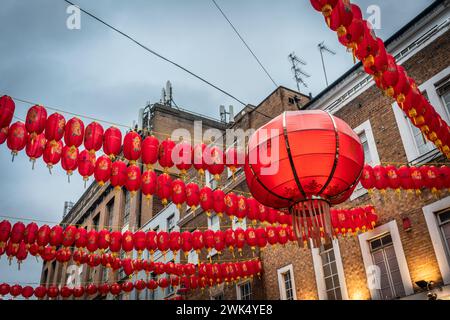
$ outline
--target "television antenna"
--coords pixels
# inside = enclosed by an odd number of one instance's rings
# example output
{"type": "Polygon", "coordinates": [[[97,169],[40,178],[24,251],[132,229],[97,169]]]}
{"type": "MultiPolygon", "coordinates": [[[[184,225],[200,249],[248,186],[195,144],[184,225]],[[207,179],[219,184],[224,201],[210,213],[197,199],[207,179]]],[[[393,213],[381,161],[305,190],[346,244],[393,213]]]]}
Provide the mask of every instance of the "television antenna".
{"type": "Polygon", "coordinates": [[[325,78],[327,88],[329,84],[327,76],[326,69],[324,61],[323,53],[324,51],[327,52],[332,55],[336,55],[336,52],[329,48],[323,43],[325,42],[322,42],[318,44],[319,52],[320,50],[322,64],[325,78]]]}
{"type": "Polygon", "coordinates": [[[306,66],[307,64],[305,61],[297,57],[294,52],[288,55],[288,57],[292,65],[291,69],[294,75],[294,79],[296,82],[297,87],[299,94],[300,92],[300,85],[304,86],[306,89],[308,86],[306,82],[305,82],[304,78],[308,78],[312,76],[301,69],[301,66],[306,66]]]}

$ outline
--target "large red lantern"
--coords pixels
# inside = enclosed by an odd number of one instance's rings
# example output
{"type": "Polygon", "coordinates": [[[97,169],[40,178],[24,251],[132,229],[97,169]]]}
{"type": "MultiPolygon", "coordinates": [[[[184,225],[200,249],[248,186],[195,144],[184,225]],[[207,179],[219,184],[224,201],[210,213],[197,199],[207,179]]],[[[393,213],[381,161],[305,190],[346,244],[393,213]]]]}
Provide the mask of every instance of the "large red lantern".
{"type": "Polygon", "coordinates": [[[200,200],[200,190],[198,184],[192,182],[186,185],[186,202],[187,204],[191,209],[193,212],[199,204],[200,200]]]}
{"type": "Polygon", "coordinates": [[[34,137],[44,132],[46,124],[47,117],[47,113],[46,109],[42,106],[38,105],[35,105],[28,110],[25,124],[28,132],[32,137],[34,137]]]}
{"type": "MultiPolygon", "coordinates": [[[[317,216],[325,219],[322,223],[327,241],[331,241],[333,234],[329,211],[330,205],[342,203],[348,199],[357,185],[364,166],[364,152],[359,138],[356,134],[345,122],[323,111],[298,111],[287,112],[271,121],[260,129],[250,138],[245,171],[248,185],[254,197],[261,203],[276,208],[284,208],[289,207],[295,223],[300,226],[300,216],[317,216]],[[279,152],[275,154],[276,160],[271,158],[271,163],[277,161],[279,168],[274,172],[270,172],[268,166],[260,162],[260,155],[271,148],[274,139],[270,139],[268,144],[261,136],[265,136],[266,130],[277,130],[279,134],[276,138],[279,146],[279,152]]],[[[317,227],[309,224],[306,229],[317,227]]],[[[320,239],[316,238],[316,245],[320,239]]]]}
{"type": "Polygon", "coordinates": [[[11,97],[5,95],[0,98],[0,128],[4,128],[9,126],[10,125],[14,115],[15,108],[15,104],[11,97]]]}
{"type": "Polygon", "coordinates": [[[78,171],[81,176],[82,176],[86,187],[86,183],[90,176],[94,173],[96,160],[95,153],[91,153],[86,150],[84,150],[78,154],[78,171]]]}
{"type": "Polygon", "coordinates": [[[136,194],[140,187],[141,183],[141,172],[140,168],[136,165],[135,164],[131,164],[127,169],[127,179],[125,184],[126,188],[131,194],[132,198],[136,194]]]}
{"type": "Polygon", "coordinates": [[[199,173],[201,177],[204,175],[205,171],[208,167],[208,165],[205,160],[205,156],[207,152],[207,146],[203,143],[194,146],[193,153],[194,161],[193,165],[194,167],[199,173]]]}
{"type": "Polygon", "coordinates": [[[332,11],[328,21],[328,16],[326,19],[327,23],[329,20],[329,25],[332,30],[337,32],[338,37],[344,37],[347,33],[347,29],[351,24],[353,20],[353,15],[352,8],[349,1],[345,0],[338,0],[337,4],[332,11]]]}
{"type": "Polygon", "coordinates": [[[30,136],[27,143],[26,148],[26,153],[32,162],[33,170],[36,159],[40,158],[43,154],[45,149],[46,143],[45,135],[43,133],[36,135],[33,137],[30,136]]]}
{"type": "Polygon", "coordinates": [[[225,211],[225,203],[224,201],[225,195],[224,191],[220,189],[215,189],[217,190],[213,191],[212,198],[213,196],[213,208],[216,213],[219,217],[220,218],[222,218],[223,214],[225,211]]]}
{"type": "Polygon", "coordinates": [[[166,206],[171,198],[172,192],[172,180],[170,176],[166,173],[162,173],[164,174],[159,175],[157,179],[156,193],[161,200],[163,205],[166,206]]]}
{"type": "Polygon", "coordinates": [[[56,165],[61,159],[62,155],[62,151],[63,145],[61,141],[48,141],[44,150],[43,157],[44,162],[47,163],[47,166],[50,172],[54,165],[56,165]]]}
{"type": "Polygon", "coordinates": [[[103,140],[104,129],[103,128],[100,124],[96,122],[92,122],[86,127],[84,141],[84,145],[86,149],[87,150],[91,153],[94,153],[102,148],[103,140]]]}
{"type": "Polygon", "coordinates": [[[159,152],[158,157],[159,163],[163,168],[166,173],[169,171],[167,170],[173,166],[174,166],[174,162],[172,158],[172,152],[175,147],[175,142],[169,138],[163,141],[162,141],[159,147],[159,152]]]}
{"type": "Polygon", "coordinates": [[[64,117],[60,114],[58,113],[54,113],[48,117],[46,122],[45,135],[46,139],[49,141],[59,141],[63,138],[65,130],[65,126],[66,122],[64,117]]]}
{"type": "Polygon", "coordinates": [[[190,143],[186,141],[182,141],[175,146],[172,152],[173,160],[173,161],[176,166],[178,170],[180,170],[182,176],[184,177],[189,169],[192,167],[193,159],[193,149],[191,143],[190,143]]]}
{"type": "Polygon", "coordinates": [[[200,205],[201,207],[206,213],[209,217],[211,215],[211,211],[213,208],[213,193],[211,188],[207,186],[204,186],[200,191],[200,205]]]}
{"type": "Polygon", "coordinates": [[[114,160],[116,156],[120,153],[122,145],[122,134],[120,130],[118,128],[114,127],[109,127],[105,132],[103,138],[103,150],[105,154],[111,158],[111,160],[114,160]]]}
{"type": "Polygon", "coordinates": [[[154,135],[146,137],[142,143],[142,161],[144,165],[145,165],[147,170],[152,170],[155,163],[157,162],[158,158],[159,145],[159,141],[154,135]]]}
{"type": "Polygon", "coordinates": [[[113,163],[112,164],[111,173],[111,177],[110,179],[112,187],[117,191],[119,190],[126,184],[127,180],[127,166],[125,162],[118,160],[113,163]]]}
{"type": "Polygon", "coordinates": [[[152,170],[153,171],[147,171],[143,173],[141,179],[142,179],[141,184],[141,189],[142,193],[146,198],[149,204],[149,202],[152,196],[156,193],[157,177],[156,173],[152,170]]]}
{"type": "Polygon", "coordinates": [[[13,157],[12,159],[14,160],[14,156],[18,155],[18,152],[24,149],[28,141],[28,134],[25,127],[25,124],[21,122],[17,122],[13,124],[12,124],[10,128],[9,128],[7,140],[7,145],[10,150],[13,157]]]}
{"type": "Polygon", "coordinates": [[[107,182],[110,180],[112,168],[112,164],[111,160],[108,156],[104,155],[100,157],[97,160],[94,173],[95,180],[99,183],[100,186],[102,186],[107,182]]]}
{"type": "Polygon", "coordinates": [[[136,132],[134,131],[130,131],[125,135],[123,147],[123,153],[125,158],[133,164],[141,157],[142,147],[142,139],[140,135],[136,132]]]}
{"type": "Polygon", "coordinates": [[[65,145],[71,147],[73,146],[78,148],[83,143],[84,135],[84,124],[80,119],[75,117],[75,118],[70,119],[66,124],[64,137],[65,145]]]}
{"type": "Polygon", "coordinates": [[[177,206],[178,209],[180,209],[182,205],[186,200],[186,193],[185,191],[186,187],[184,182],[180,179],[177,179],[172,182],[172,199],[173,203],[177,206]]]}
{"type": "Polygon", "coordinates": [[[66,171],[69,180],[70,182],[70,177],[73,173],[78,167],[78,157],[79,153],[78,148],[74,147],[72,147],[64,146],[62,150],[61,161],[62,168],[66,171]]]}
{"type": "Polygon", "coordinates": [[[208,151],[206,159],[205,159],[208,165],[207,169],[214,177],[215,180],[218,181],[220,180],[220,176],[223,172],[225,167],[224,162],[224,155],[222,149],[217,146],[214,146],[210,148],[209,147],[208,151]]]}

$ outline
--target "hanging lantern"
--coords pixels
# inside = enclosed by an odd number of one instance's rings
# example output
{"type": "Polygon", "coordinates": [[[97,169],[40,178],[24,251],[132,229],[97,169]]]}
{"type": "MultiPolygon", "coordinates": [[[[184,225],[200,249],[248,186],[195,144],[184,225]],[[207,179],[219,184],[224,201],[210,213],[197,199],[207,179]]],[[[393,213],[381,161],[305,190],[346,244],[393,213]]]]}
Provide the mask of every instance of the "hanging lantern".
{"type": "Polygon", "coordinates": [[[246,229],[245,234],[246,241],[247,243],[250,247],[254,255],[254,251],[255,251],[258,244],[258,243],[255,231],[252,227],[250,227],[246,229]]]}
{"type": "Polygon", "coordinates": [[[357,49],[359,44],[362,42],[364,34],[364,26],[365,22],[363,19],[362,13],[358,5],[351,4],[351,8],[353,16],[352,22],[346,29],[346,34],[338,38],[341,44],[342,44],[352,51],[354,61],[355,63],[355,53],[357,49]]]}
{"type": "Polygon", "coordinates": [[[200,196],[200,205],[204,212],[206,212],[207,216],[211,216],[211,211],[213,208],[213,193],[211,188],[207,186],[204,186],[200,191],[199,198],[200,196]]]}
{"type": "Polygon", "coordinates": [[[109,248],[110,250],[113,254],[113,256],[117,255],[120,251],[122,247],[122,233],[118,231],[115,231],[110,233],[110,239],[109,248]]]}
{"type": "Polygon", "coordinates": [[[408,191],[409,192],[414,189],[414,185],[413,180],[411,177],[411,175],[409,167],[405,166],[401,166],[397,171],[397,174],[400,180],[400,184],[401,188],[408,191]]]}
{"type": "Polygon", "coordinates": [[[214,190],[212,195],[213,199],[213,208],[219,218],[222,218],[225,211],[225,208],[226,206],[224,201],[225,195],[224,191],[220,189],[215,189],[217,190],[214,190]]]}
{"type": "Polygon", "coordinates": [[[370,68],[375,62],[375,58],[379,50],[378,45],[378,40],[370,26],[369,27],[366,22],[364,25],[364,38],[358,47],[355,53],[357,58],[363,63],[364,68],[370,68]]]}
{"type": "Polygon", "coordinates": [[[181,248],[181,234],[177,231],[171,231],[169,235],[169,248],[173,253],[174,256],[177,256],[178,252],[181,248]]]}
{"type": "Polygon", "coordinates": [[[375,187],[383,193],[384,193],[388,186],[388,178],[386,170],[386,168],[380,165],[378,165],[373,168],[375,187]]]}
{"type": "Polygon", "coordinates": [[[63,238],[63,232],[64,232],[62,227],[58,225],[55,225],[55,226],[51,228],[49,238],[49,244],[53,247],[55,248],[60,246],[62,242],[63,238]]]}
{"type": "Polygon", "coordinates": [[[96,158],[94,153],[90,153],[86,150],[83,150],[83,151],[79,153],[77,163],[78,161],[78,171],[81,176],[82,176],[85,183],[85,188],[86,186],[86,182],[87,182],[89,178],[94,172],[95,168],[96,158]]]}
{"type": "Polygon", "coordinates": [[[232,222],[233,220],[236,215],[238,208],[238,203],[237,196],[232,192],[231,192],[227,194],[224,199],[225,205],[226,205],[225,212],[229,217],[232,222]]]}
{"type": "Polygon", "coordinates": [[[388,184],[390,188],[396,191],[396,193],[400,194],[400,189],[401,181],[398,175],[397,169],[395,166],[391,165],[387,166],[386,165],[385,171],[386,169],[386,173],[388,180],[388,184]]]}
{"type": "Polygon", "coordinates": [[[145,289],[147,285],[145,281],[143,280],[137,280],[134,285],[134,286],[138,292],[139,292],[145,289]]]}
{"type": "Polygon", "coordinates": [[[285,227],[281,226],[277,226],[276,229],[277,236],[278,240],[278,243],[284,246],[288,241],[288,235],[285,227]]]}
{"type": "Polygon", "coordinates": [[[13,226],[11,230],[10,239],[9,239],[13,245],[14,248],[18,248],[20,242],[23,240],[26,227],[25,226],[22,222],[16,222],[13,226]]]}
{"type": "Polygon", "coordinates": [[[45,135],[41,133],[33,137],[29,137],[29,138],[26,145],[26,153],[32,163],[32,166],[34,170],[35,161],[43,155],[45,148],[47,142],[45,138],[45,135]]]}
{"type": "Polygon", "coordinates": [[[172,190],[171,195],[172,193],[172,200],[173,202],[177,207],[179,211],[182,205],[186,200],[186,187],[184,182],[180,179],[177,179],[172,182],[172,190]]]}
{"type": "Polygon", "coordinates": [[[208,167],[208,165],[205,160],[205,155],[208,151],[207,150],[207,146],[203,143],[194,146],[193,152],[194,158],[193,166],[198,172],[202,180],[205,173],[205,171],[208,167]]]}
{"type": "Polygon", "coordinates": [[[399,80],[399,74],[397,64],[394,57],[388,54],[387,59],[387,67],[383,74],[382,79],[382,85],[386,93],[389,97],[394,97],[395,93],[395,89],[394,89],[397,84],[399,80]]]}
{"type": "Polygon", "coordinates": [[[23,287],[19,285],[15,285],[10,287],[10,292],[9,292],[11,296],[15,297],[14,298],[20,295],[21,295],[23,287]]]}
{"type": "Polygon", "coordinates": [[[151,256],[151,260],[152,262],[154,252],[158,249],[157,236],[157,232],[152,230],[151,230],[146,233],[146,247],[149,252],[151,256]]]}
{"type": "Polygon", "coordinates": [[[241,195],[236,198],[237,205],[237,209],[235,215],[239,222],[240,223],[246,218],[248,211],[247,200],[245,196],[244,196],[241,195]]]}
{"type": "Polygon", "coordinates": [[[245,235],[245,231],[241,228],[236,228],[234,232],[235,234],[236,243],[236,247],[241,256],[242,256],[242,249],[244,246],[246,242],[245,235]]]}
{"type": "Polygon", "coordinates": [[[134,246],[133,238],[133,234],[132,232],[127,230],[127,231],[124,232],[122,236],[122,249],[129,255],[131,254],[129,253],[133,250],[134,246]]]}
{"type": "Polygon", "coordinates": [[[46,163],[49,170],[50,174],[53,167],[55,165],[61,160],[62,155],[62,151],[63,145],[61,141],[48,141],[44,150],[43,157],[44,162],[46,163]]]}
{"type": "Polygon", "coordinates": [[[186,231],[181,234],[181,249],[183,250],[185,257],[186,259],[192,249],[192,237],[191,232],[187,231],[186,231]]]}
{"type": "Polygon", "coordinates": [[[258,206],[258,220],[263,223],[267,223],[267,219],[269,212],[269,208],[259,203],[258,206]]]}
{"type": "Polygon", "coordinates": [[[322,13],[323,15],[326,19],[328,25],[330,25],[330,17],[333,10],[337,4],[339,0],[311,0],[311,3],[314,9],[322,13]]]}
{"type": "Polygon", "coordinates": [[[163,289],[166,289],[170,284],[167,278],[165,277],[161,277],[158,281],[158,286],[163,289]]]}
{"type": "Polygon", "coordinates": [[[113,160],[118,156],[121,151],[122,145],[122,134],[121,132],[118,128],[114,127],[109,127],[105,132],[103,138],[103,150],[106,155],[112,160],[113,160]]]}
{"type": "Polygon", "coordinates": [[[172,151],[173,161],[176,166],[178,170],[180,170],[182,177],[186,177],[185,176],[188,170],[192,167],[193,159],[193,149],[191,143],[190,143],[186,141],[182,141],[176,145],[172,151]]]}
{"type": "Polygon", "coordinates": [[[415,167],[411,167],[410,170],[410,174],[413,181],[414,187],[415,191],[416,189],[416,193],[418,196],[421,192],[420,190],[424,185],[424,183],[421,170],[420,169],[415,167]]]}
{"type": "Polygon", "coordinates": [[[44,247],[48,245],[50,236],[50,227],[47,225],[43,225],[39,228],[37,236],[36,241],[39,247],[43,249],[44,247]]]}
{"type": "Polygon", "coordinates": [[[370,192],[375,186],[375,179],[373,169],[371,166],[367,165],[365,165],[363,170],[361,178],[361,182],[362,186],[370,192]]]}
{"type": "Polygon", "coordinates": [[[89,252],[93,252],[97,251],[98,247],[98,234],[96,230],[90,230],[87,235],[87,242],[86,247],[89,252]]]}
{"type": "Polygon", "coordinates": [[[211,255],[210,255],[212,248],[213,250],[215,245],[214,236],[214,231],[209,229],[203,232],[204,245],[207,250],[209,257],[211,260],[211,255]]]}
{"type": "Polygon", "coordinates": [[[22,291],[22,295],[25,299],[29,300],[28,299],[33,296],[34,292],[34,289],[30,286],[25,286],[26,287],[23,287],[22,291]]]}
{"type": "Polygon", "coordinates": [[[46,122],[45,135],[47,141],[59,141],[63,138],[65,131],[65,126],[66,122],[64,117],[60,114],[58,113],[54,113],[48,117],[46,122]]]}
{"type": "Polygon", "coordinates": [[[123,271],[127,277],[130,277],[133,273],[134,272],[133,263],[131,259],[130,258],[126,258],[122,260],[122,267],[123,271]]]}
{"type": "Polygon", "coordinates": [[[147,287],[148,289],[153,291],[157,289],[158,288],[158,284],[155,280],[151,279],[147,282],[147,287]]]}
{"type": "Polygon", "coordinates": [[[156,193],[157,177],[156,173],[153,171],[147,171],[142,174],[141,180],[142,178],[141,186],[141,190],[143,194],[147,200],[148,205],[150,201],[150,200],[155,193],[156,193]]]}
{"type": "Polygon", "coordinates": [[[115,283],[110,286],[110,293],[115,296],[117,296],[121,293],[122,289],[120,285],[117,283],[115,283]]]}
{"type": "Polygon", "coordinates": [[[94,171],[94,176],[99,185],[102,186],[107,182],[110,180],[112,168],[112,164],[111,160],[108,156],[104,155],[97,159],[96,164],[94,171]]]}
{"type": "Polygon", "coordinates": [[[109,284],[105,283],[98,285],[98,293],[99,291],[100,295],[105,296],[110,292],[110,289],[109,284]]]}
{"type": "Polygon", "coordinates": [[[146,248],[146,233],[142,231],[138,231],[133,234],[134,249],[137,251],[138,255],[138,259],[141,259],[142,255],[142,253],[146,248]]]}
{"type": "Polygon", "coordinates": [[[159,175],[157,179],[156,192],[158,196],[161,200],[163,205],[166,206],[171,199],[172,193],[172,181],[171,177],[166,173],[162,173],[164,174],[159,175]]]}
{"type": "Polygon", "coordinates": [[[134,131],[130,131],[125,135],[123,147],[123,153],[125,158],[132,164],[136,163],[137,160],[141,157],[142,145],[142,139],[140,135],[136,132],[134,131]]]}
{"type": "Polygon", "coordinates": [[[158,248],[162,253],[165,258],[165,256],[167,251],[170,247],[170,237],[168,232],[164,231],[160,231],[158,234],[157,239],[158,248]]]}
{"type": "Polygon", "coordinates": [[[86,127],[84,141],[84,145],[87,151],[88,150],[90,153],[94,153],[102,148],[103,140],[104,129],[103,128],[100,124],[96,122],[92,122],[86,127]]]}
{"type": "MultiPolygon", "coordinates": [[[[32,222],[27,225],[25,230],[23,239],[27,245],[31,245],[32,244],[36,241],[37,235],[39,228],[36,223],[32,222]]],[[[0,242],[2,241],[0,235],[0,242]]],[[[1,230],[1,226],[0,224],[0,228],[1,230]]]]}
{"type": "Polygon", "coordinates": [[[78,167],[78,159],[79,153],[78,148],[74,147],[63,146],[62,151],[61,158],[61,162],[62,168],[66,171],[68,178],[69,183],[70,181],[70,177],[73,173],[78,167]]]}
{"type": "Polygon", "coordinates": [[[66,146],[71,147],[76,147],[78,148],[83,143],[84,135],[84,124],[80,119],[75,117],[71,119],[66,123],[65,128],[64,141],[66,146]]]}
{"type": "MultiPolygon", "coordinates": [[[[446,166],[441,166],[439,169],[439,174],[443,183],[443,188],[445,188],[450,189],[450,167],[446,166]]],[[[1,239],[0,237],[0,241],[1,243],[1,239]]],[[[1,226],[0,228],[1,230],[1,226]]],[[[1,248],[1,244],[0,246],[1,248]]]]}
{"type": "Polygon", "coordinates": [[[234,257],[234,249],[236,242],[235,233],[233,229],[232,228],[225,230],[225,244],[228,248],[230,252],[234,257]]]}
{"type": "Polygon", "coordinates": [[[8,148],[11,150],[12,158],[14,161],[14,157],[18,155],[18,152],[24,149],[28,141],[28,134],[25,127],[25,124],[21,122],[15,122],[17,123],[12,124],[8,131],[7,144],[8,148]]]}
{"type": "Polygon", "coordinates": [[[398,79],[396,84],[393,89],[394,89],[394,97],[402,109],[404,108],[402,106],[411,87],[409,81],[409,80],[403,67],[398,65],[397,64],[397,69],[398,79]]]}
{"type": "Polygon", "coordinates": [[[163,167],[164,171],[164,173],[167,173],[169,168],[173,167],[174,163],[172,157],[172,152],[175,147],[175,142],[169,138],[163,141],[162,141],[159,147],[158,154],[158,158],[159,164],[163,167]]]}
{"type": "MultiPolygon", "coordinates": [[[[87,285],[86,289],[86,293],[90,296],[96,295],[99,290],[98,287],[94,284],[90,284],[88,285],[87,285]]],[[[101,291],[100,293],[102,294],[101,291]]]]}
{"type": "Polygon", "coordinates": [[[15,104],[11,97],[5,95],[1,97],[0,98],[0,128],[4,128],[9,126],[11,123],[14,115],[15,109],[15,104]]]}
{"type": "Polygon", "coordinates": [[[120,190],[126,183],[128,178],[127,175],[127,166],[125,162],[118,160],[112,163],[111,172],[111,176],[110,180],[111,182],[111,186],[114,187],[114,188],[116,192],[120,190]]]}
{"type": "Polygon", "coordinates": [[[276,228],[271,226],[267,226],[269,227],[266,227],[267,240],[270,245],[276,245],[278,242],[278,237],[276,228]]]}
{"type": "Polygon", "coordinates": [[[267,223],[271,225],[275,224],[277,222],[278,210],[276,210],[272,208],[268,208],[268,212],[266,220],[267,223]]]}
{"type": "Polygon", "coordinates": [[[145,166],[147,170],[153,170],[153,166],[158,160],[159,145],[159,141],[155,136],[151,135],[151,136],[146,137],[142,143],[142,161],[145,166]]]}
{"type": "Polygon", "coordinates": [[[200,192],[198,184],[192,182],[186,185],[186,200],[187,206],[191,208],[193,212],[199,204],[200,202],[200,192]]]}
{"type": "Polygon", "coordinates": [[[247,215],[248,219],[252,222],[252,225],[256,225],[258,218],[259,213],[259,209],[258,202],[252,197],[246,199],[248,210],[247,215]]]}
{"type": "Polygon", "coordinates": [[[207,169],[214,177],[215,181],[220,181],[220,176],[223,172],[225,167],[224,162],[224,155],[222,150],[218,146],[214,146],[210,148],[209,147],[208,151],[206,159],[205,159],[208,165],[207,169]]]}
{"type": "Polygon", "coordinates": [[[255,230],[255,234],[257,241],[257,245],[260,249],[264,249],[266,247],[267,243],[267,236],[265,230],[262,228],[258,228],[255,230]]]}
{"type": "Polygon", "coordinates": [[[88,233],[86,229],[82,227],[81,227],[79,228],[78,228],[76,233],[75,236],[75,245],[78,249],[78,251],[82,251],[86,246],[88,241],[88,233]]]}
{"type": "Polygon", "coordinates": [[[7,139],[8,135],[9,127],[5,127],[0,129],[0,145],[2,145],[7,139]]]}
{"type": "Polygon", "coordinates": [[[47,113],[46,109],[42,106],[38,105],[35,105],[28,110],[25,123],[26,129],[31,136],[32,137],[34,137],[44,132],[46,124],[47,117],[47,113]]]}
{"type": "Polygon", "coordinates": [[[196,230],[192,233],[192,247],[196,252],[198,255],[200,252],[204,247],[204,240],[202,231],[196,230]]]}
{"type": "Polygon", "coordinates": [[[21,241],[19,245],[17,250],[16,257],[18,264],[18,269],[20,270],[21,263],[26,259],[28,255],[28,251],[26,243],[23,241],[21,241]]]}
{"type": "Polygon", "coordinates": [[[141,172],[140,168],[136,165],[135,164],[131,164],[127,169],[127,179],[125,185],[126,189],[130,192],[132,197],[134,197],[139,189],[141,184],[141,172]]]}
{"type": "Polygon", "coordinates": [[[102,255],[104,251],[109,248],[110,244],[110,234],[109,230],[103,229],[98,232],[98,240],[97,238],[98,249],[101,251],[102,255]]]}
{"type": "Polygon", "coordinates": [[[332,30],[337,32],[338,37],[344,37],[347,33],[347,29],[351,24],[353,20],[353,14],[351,6],[349,1],[343,0],[338,0],[337,4],[333,9],[330,16],[326,18],[327,24],[329,20],[329,26],[332,30]]]}

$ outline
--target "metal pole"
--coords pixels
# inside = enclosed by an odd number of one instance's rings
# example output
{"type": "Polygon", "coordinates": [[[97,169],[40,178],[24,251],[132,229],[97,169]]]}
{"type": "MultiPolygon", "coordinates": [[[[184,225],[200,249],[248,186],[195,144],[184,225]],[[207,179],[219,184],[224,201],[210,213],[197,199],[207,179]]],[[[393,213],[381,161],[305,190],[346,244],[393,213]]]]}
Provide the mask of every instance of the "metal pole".
{"type": "Polygon", "coordinates": [[[320,51],[322,64],[325,78],[326,84],[327,88],[329,84],[328,83],[327,75],[325,66],[324,61],[322,49],[318,50],[320,51]]]}

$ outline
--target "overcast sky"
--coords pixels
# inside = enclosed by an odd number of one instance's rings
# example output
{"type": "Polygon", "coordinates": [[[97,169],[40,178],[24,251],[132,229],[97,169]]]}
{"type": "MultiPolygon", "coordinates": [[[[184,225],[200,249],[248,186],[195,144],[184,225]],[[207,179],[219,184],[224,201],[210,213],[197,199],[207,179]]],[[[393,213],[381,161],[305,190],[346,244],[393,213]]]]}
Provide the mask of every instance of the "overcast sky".
{"type": "MultiPolygon", "coordinates": [[[[181,107],[218,118],[219,106],[233,104],[238,111],[242,107],[231,99],[180,70],[148,53],[86,15],[81,16],[81,30],[66,29],[67,6],[63,0],[1,0],[0,23],[0,96],[4,94],[75,112],[129,125],[136,119],[139,108],[150,102],[159,102],[162,87],[168,79],[173,82],[175,102],[181,107]]],[[[210,0],[135,0],[131,1],[107,0],[72,0],[83,8],[94,13],[114,26],[135,37],[150,48],[190,69],[244,101],[256,105],[276,88],[263,72],[210,0]]],[[[309,64],[302,68],[312,76],[307,81],[309,88],[302,88],[303,92],[315,95],[326,87],[317,44],[322,41],[337,52],[337,56],[325,56],[330,84],[353,65],[352,57],[338,42],[334,33],[328,29],[321,15],[312,9],[308,0],[217,0],[277,83],[295,89],[287,55],[293,51],[309,64]]],[[[24,152],[12,163],[7,144],[0,146],[0,215],[58,222],[62,217],[64,201],[76,201],[84,191],[82,180],[76,174],[69,185],[59,165],[50,176],[41,159],[33,172],[24,152]]],[[[354,0],[365,12],[369,5],[378,5],[381,9],[381,30],[376,31],[379,37],[386,39],[430,4],[431,0],[398,1],[393,0],[354,0]]],[[[39,282],[41,265],[32,257],[26,260],[19,272],[15,262],[9,267],[4,255],[0,261],[0,282],[39,282]]],[[[16,103],[16,115],[24,118],[29,105],[16,103]]]]}

